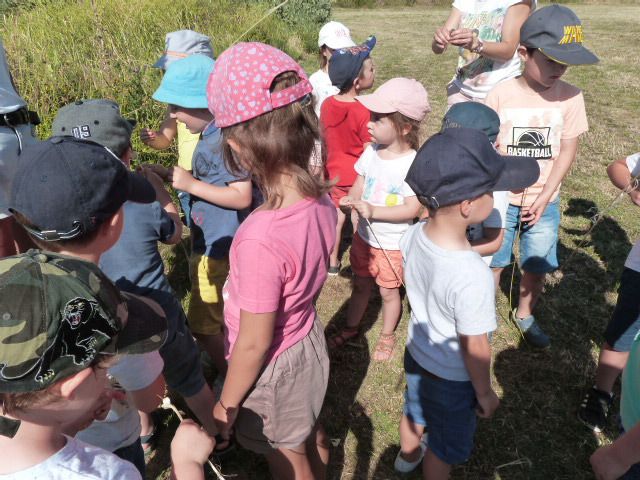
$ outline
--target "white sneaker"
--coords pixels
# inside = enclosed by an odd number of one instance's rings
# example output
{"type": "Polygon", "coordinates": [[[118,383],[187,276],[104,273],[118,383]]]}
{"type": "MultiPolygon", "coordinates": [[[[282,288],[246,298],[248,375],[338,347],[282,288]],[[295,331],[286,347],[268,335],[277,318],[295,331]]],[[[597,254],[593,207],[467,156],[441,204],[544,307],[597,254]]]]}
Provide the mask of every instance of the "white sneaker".
{"type": "Polygon", "coordinates": [[[427,449],[428,443],[428,435],[426,432],[422,437],[420,443],[420,447],[421,453],[419,457],[416,461],[410,462],[401,457],[401,452],[398,452],[394,464],[394,468],[396,472],[403,473],[409,473],[416,469],[421,462],[427,449]]]}

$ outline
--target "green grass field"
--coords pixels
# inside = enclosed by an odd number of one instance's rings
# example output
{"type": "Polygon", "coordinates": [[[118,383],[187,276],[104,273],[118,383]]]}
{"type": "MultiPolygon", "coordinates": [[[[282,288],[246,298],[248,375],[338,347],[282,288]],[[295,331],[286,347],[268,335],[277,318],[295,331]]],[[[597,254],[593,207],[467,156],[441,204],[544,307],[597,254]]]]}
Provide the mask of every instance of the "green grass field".
{"type": "MultiPolygon", "coordinates": [[[[536,314],[542,326],[552,337],[552,348],[545,352],[533,351],[521,342],[518,332],[506,321],[511,285],[507,277],[498,296],[499,328],[494,337],[493,383],[502,400],[494,419],[479,421],[475,451],[469,462],[454,469],[452,477],[458,479],[592,479],[588,458],[599,443],[612,441],[618,433],[614,421],[605,433],[596,438],[576,420],[576,409],[592,379],[604,327],[615,303],[617,283],[626,254],[640,232],[637,220],[638,212],[625,197],[613,205],[618,193],[606,178],[605,167],[610,161],[639,150],[638,140],[640,124],[635,116],[640,109],[640,83],[637,78],[640,61],[631,47],[635,41],[636,19],[640,14],[640,5],[574,6],[585,26],[585,43],[601,57],[600,65],[570,68],[564,79],[584,89],[590,129],[581,141],[578,158],[563,187],[560,244],[561,270],[549,278],[536,314]],[[604,215],[590,233],[591,218],[598,213],[604,215]]],[[[392,464],[399,447],[397,425],[401,415],[403,387],[402,348],[397,348],[392,362],[381,364],[369,360],[379,331],[380,299],[374,296],[365,319],[367,332],[362,338],[332,355],[332,372],[322,420],[332,441],[329,479],[395,479],[392,464]]],[[[438,58],[429,51],[432,30],[447,17],[447,8],[419,6],[413,8],[336,10],[332,16],[348,25],[357,40],[376,33],[379,42],[373,54],[377,69],[376,85],[396,75],[418,78],[428,89],[433,109],[424,128],[425,137],[437,131],[446,103],[445,85],[453,74],[455,59],[452,51],[438,58]]],[[[350,294],[350,274],[347,266],[340,276],[328,279],[318,303],[318,312],[327,326],[343,323],[350,294]]],[[[223,463],[223,471],[232,478],[269,479],[265,463],[250,453],[239,450],[223,463]]],[[[180,291],[185,292],[183,255],[179,249],[177,258],[169,255],[180,291]]],[[[151,479],[166,467],[166,451],[162,447],[151,462],[151,479]]],[[[302,59],[309,73],[316,69],[315,57],[302,59]]],[[[406,310],[398,330],[401,338],[405,338],[407,323],[406,310]]],[[[343,258],[343,265],[348,266],[348,251],[343,258]]],[[[417,473],[406,478],[421,478],[417,473]]]]}

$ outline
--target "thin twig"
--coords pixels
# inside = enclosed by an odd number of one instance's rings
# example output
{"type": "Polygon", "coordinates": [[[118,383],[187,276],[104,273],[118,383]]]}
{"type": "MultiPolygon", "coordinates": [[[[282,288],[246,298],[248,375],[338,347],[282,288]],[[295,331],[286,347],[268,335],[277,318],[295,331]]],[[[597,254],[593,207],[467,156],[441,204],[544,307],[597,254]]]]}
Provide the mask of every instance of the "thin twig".
{"type": "Polygon", "coordinates": [[[257,21],[237,38],[237,39],[233,41],[231,45],[233,45],[240,41],[242,38],[268,17],[274,13],[283,6],[288,3],[289,0],[282,1],[283,2],[268,10],[263,17],[262,17],[257,21]]]}
{"type": "Polygon", "coordinates": [[[396,278],[402,286],[406,288],[401,277],[396,270],[387,252],[383,247],[376,234],[368,218],[362,217],[366,222],[375,239],[383,253],[389,264],[396,278]]]}
{"type": "MultiPolygon", "coordinates": [[[[184,419],[180,412],[171,402],[170,397],[163,397],[165,398],[160,397],[162,401],[160,408],[164,409],[171,410],[175,413],[179,420],[182,422],[184,419]]],[[[225,480],[225,478],[217,467],[208,459],[207,462],[219,480],[225,480]]]]}

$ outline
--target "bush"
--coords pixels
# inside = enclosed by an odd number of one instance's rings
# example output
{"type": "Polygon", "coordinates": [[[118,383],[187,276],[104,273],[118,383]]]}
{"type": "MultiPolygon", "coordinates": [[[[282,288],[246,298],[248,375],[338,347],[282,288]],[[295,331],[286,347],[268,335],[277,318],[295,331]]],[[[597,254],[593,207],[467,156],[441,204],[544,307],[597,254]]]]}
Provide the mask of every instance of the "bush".
{"type": "MultiPolygon", "coordinates": [[[[125,116],[137,119],[140,126],[157,127],[164,116],[165,106],[150,98],[161,80],[161,71],[150,67],[163,51],[165,33],[187,27],[211,36],[215,53],[219,54],[265,14],[269,7],[265,4],[248,4],[227,0],[206,1],[200,0],[61,0],[55,1],[37,0],[37,5],[29,9],[19,9],[0,19],[3,41],[14,78],[23,97],[28,101],[30,108],[38,110],[44,122],[38,130],[41,137],[50,134],[50,125],[58,107],[80,98],[111,98],[119,103],[125,116]]],[[[242,39],[268,43],[286,51],[295,58],[300,58],[307,44],[314,45],[317,30],[308,32],[290,26],[277,16],[271,15],[242,39]]],[[[156,155],[147,150],[144,160],[156,155]]],[[[135,137],[133,146],[142,147],[135,137]]]]}
{"type": "MultiPolygon", "coordinates": [[[[288,24],[293,26],[297,25],[301,25],[318,27],[329,20],[331,12],[331,0],[289,0],[285,5],[278,10],[278,15],[288,24]]],[[[283,2],[283,0],[265,0],[271,7],[275,7],[283,2]]],[[[249,0],[250,3],[257,3],[264,2],[264,0],[249,0]]]]}

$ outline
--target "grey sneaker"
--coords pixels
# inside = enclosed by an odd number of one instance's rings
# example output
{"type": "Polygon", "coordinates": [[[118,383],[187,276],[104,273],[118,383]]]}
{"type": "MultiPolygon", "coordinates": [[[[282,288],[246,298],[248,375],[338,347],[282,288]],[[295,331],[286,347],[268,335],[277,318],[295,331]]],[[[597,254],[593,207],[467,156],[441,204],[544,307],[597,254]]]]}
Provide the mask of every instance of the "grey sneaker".
{"type": "Polygon", "coordinates": [[[419,458],[412,462],[407,461],[401,456],[401,452],[398,453],[394,462],[394,467],[395,471],[404,474],[409,473],[416,469],[421,462],[428,447],[428,434],[424,433],[419,444],[421,452],[419,458]]]}
{"type": "Polygon", "coordinates": [[[543,331],[536,322],[534,316],[530,315],[522,319],[517,316],[517,309],[514,309],[512,313],[512,317],[514,321],[523,334],[524,338],[528,344],[535,348],[539,348],[541,349],[549,347],[550,343],[550,339],[543,331]]]}

